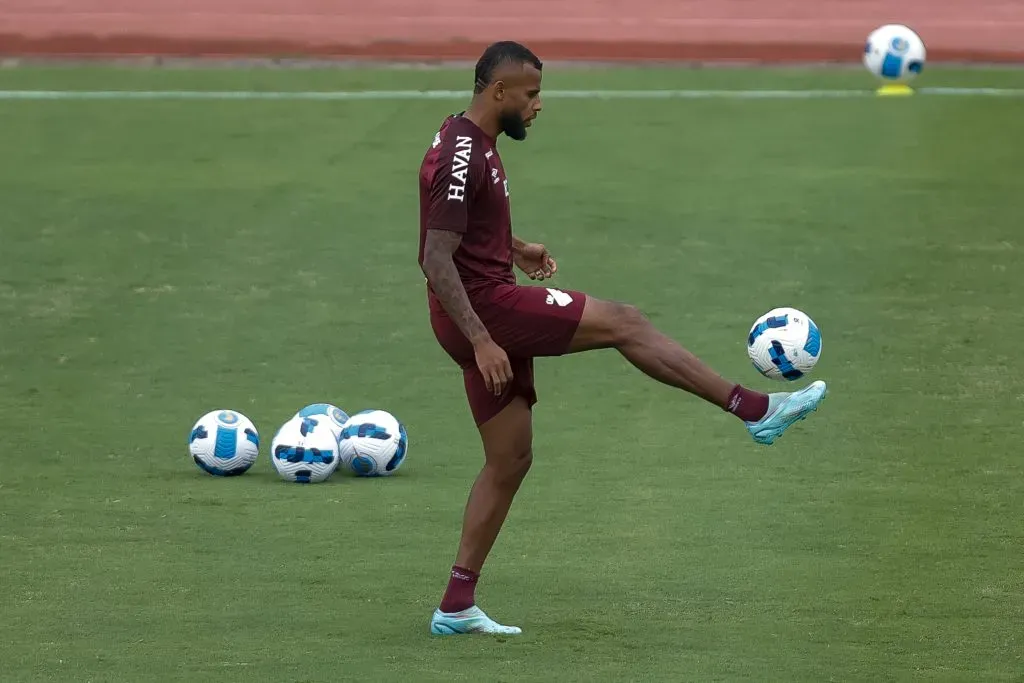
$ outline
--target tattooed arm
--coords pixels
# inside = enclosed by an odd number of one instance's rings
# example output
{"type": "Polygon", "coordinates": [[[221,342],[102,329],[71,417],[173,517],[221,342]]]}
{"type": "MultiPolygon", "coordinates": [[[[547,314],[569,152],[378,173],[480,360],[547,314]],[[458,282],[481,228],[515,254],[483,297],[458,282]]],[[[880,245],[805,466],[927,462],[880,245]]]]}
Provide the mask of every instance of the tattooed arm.
{"type": "Polygon", "coordinates": [[[464,336],[475,346],[490,341],[490,335],[471,305],[452,257],[462,240],[462,235],[451,230],[427,230],[425,242],[422,269],[433,292],[464,336]]]}
{"type": "Polygon", "coordinates": [[[422,270],[434,294],[462,333],[472,344],[477,365],[483,377],[486,388],[497,396],[503,394],[513,376],[510,362],[504,350],[496,344],[472,307],[453,260],[452,255],[461,243],[462,235],[448,230],[432,229],[426,233],[422,270]]]}

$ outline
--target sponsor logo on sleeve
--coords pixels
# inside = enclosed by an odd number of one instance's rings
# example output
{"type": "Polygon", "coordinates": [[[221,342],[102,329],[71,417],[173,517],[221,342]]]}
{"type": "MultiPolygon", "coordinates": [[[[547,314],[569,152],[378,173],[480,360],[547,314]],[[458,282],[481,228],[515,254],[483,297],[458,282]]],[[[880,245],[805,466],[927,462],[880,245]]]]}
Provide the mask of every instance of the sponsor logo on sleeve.
{"type": "Polygon", "coordinates": [[[472,138],[467,136],[457,136],[451,171],[451,181],[448,191],[448,200],[464,201],[472,152],[472,138]]]}

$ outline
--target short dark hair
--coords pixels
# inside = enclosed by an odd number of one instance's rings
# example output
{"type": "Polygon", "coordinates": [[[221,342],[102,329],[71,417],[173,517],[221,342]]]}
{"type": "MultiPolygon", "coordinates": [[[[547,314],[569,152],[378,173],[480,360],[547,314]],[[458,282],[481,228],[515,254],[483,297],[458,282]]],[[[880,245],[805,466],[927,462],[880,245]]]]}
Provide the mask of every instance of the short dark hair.
{"type": "Polygon", "coordinates": [[[476,64],[475,75],[474,93],[480,93],[492,83],[495,71],[501,66],[508,64],[529,64],[542,71],[543,65],[539,58],[530,50],[522,44],[512,41],[501,41],[492,44],[486,48],[476,64]]]}

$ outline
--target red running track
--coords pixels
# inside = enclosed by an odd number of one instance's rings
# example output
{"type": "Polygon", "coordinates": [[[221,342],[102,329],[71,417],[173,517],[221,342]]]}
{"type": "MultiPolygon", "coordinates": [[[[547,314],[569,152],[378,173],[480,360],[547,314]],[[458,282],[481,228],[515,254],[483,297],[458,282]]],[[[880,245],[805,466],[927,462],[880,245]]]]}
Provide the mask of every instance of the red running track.
{"type": "Polygon", "coordinates": [[[895,22],[910,24],[924,37],[932,61],[1024,62],[1024,0],[904,0],[900,3],[876,0],[520,0],[510,3],[471,0],[0,0],[0,55],[120,56],[125,55],[209,56],[320,56],[386,59],[475,59],[483,45],[498,38],[525,41],[544,59],[643,60],[857,61],[866,35],[879,24],[895,22]]]}

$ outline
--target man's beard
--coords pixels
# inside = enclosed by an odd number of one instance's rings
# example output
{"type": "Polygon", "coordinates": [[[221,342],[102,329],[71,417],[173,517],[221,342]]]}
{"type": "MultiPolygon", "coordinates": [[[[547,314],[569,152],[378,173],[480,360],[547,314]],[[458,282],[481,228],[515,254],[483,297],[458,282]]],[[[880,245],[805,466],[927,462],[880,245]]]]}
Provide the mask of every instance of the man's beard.
{"type": "Polygon", "coordinates": [[[520,112],[516,111],[502,112],[499,122],[502,131],[510,138],[514,140],[521,141],[525,139],[527,135],[527,129],[520,112]]]}

